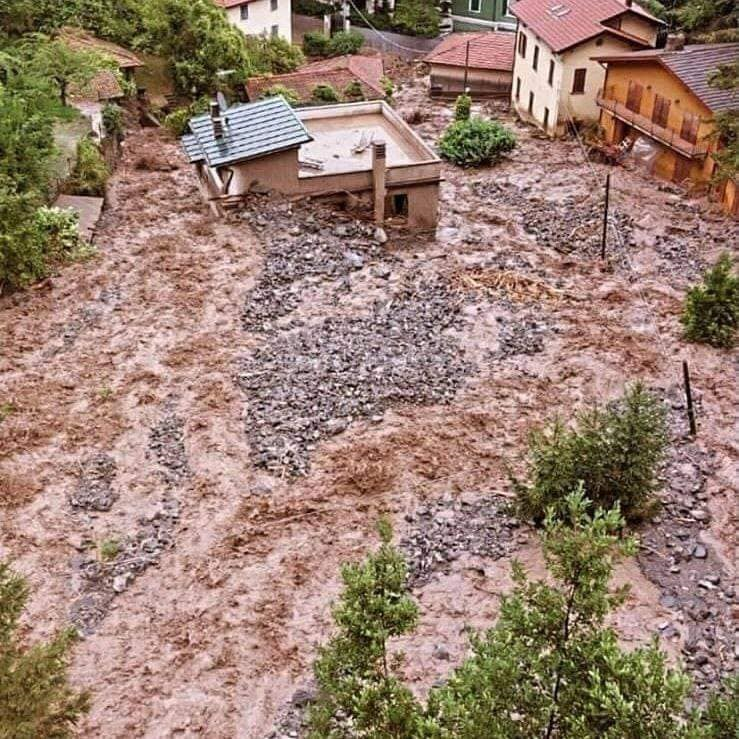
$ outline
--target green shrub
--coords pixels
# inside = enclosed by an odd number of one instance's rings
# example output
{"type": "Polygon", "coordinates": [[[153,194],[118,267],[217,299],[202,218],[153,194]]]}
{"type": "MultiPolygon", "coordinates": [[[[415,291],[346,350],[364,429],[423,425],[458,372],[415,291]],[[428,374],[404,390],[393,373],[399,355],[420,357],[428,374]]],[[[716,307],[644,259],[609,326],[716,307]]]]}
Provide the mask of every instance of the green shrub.
{"type": "Polygon", "coordinates": [[[79,234],[79,219],[77,213],[71,210],[45,206],[38,209],[35,214],[35,225],[44,248],[46,265],[75,258],[81,254],[85,245],[79,234]]]}
{"type": "Polygon", "coordinates": [[[684,335],[689,341],[705,343],[715,347],[728,348],[735,344],[737,328],[739,324],[739,278],[732,271],[732,259],[728,253],[722,255],[714,267],[705,274],[703,284],[691,288],[688,292],[683,314],[681,320],[684,326],[684,335]]]}
{"type": "Polygon", "coordinates": [[[328,84],[318,84],[312,91],[312,97],[315,101],[320,102],[332,103],[339,101],[339,96],[335,88],[328,84]]]}
{"type": "Polygon", "coordinates": [[[354,80],[347,84],[343,91],[344,98],[350,100],[364,100],[364,95],[360,81],[354,80]]]}
{"type": "Polygon", "coordinates": [[[467,120],[453,122],[446,130],[439,141],[439,151],[443,157],[461,166],[477,166],[497,161],[504,152],[510,151],[516,146],[515,135],[499,123],[475,117],[467,120]]]}
{"type": "Polygon", "coordinates": [[[304,34],[303,41],[303,50],[306,56],[326,56],[328,52],[329,37],[321,32],[308,32],[304,34]]]}
{"type": "Polygon", "coordinates": [[[77,162],[68,183],[68,187],[74,194],[101,197],[105,196],[105,188],[110,172],[99,148],[90,138],[83,138],[77,146],[77,162]]]}
{"type": "Polygon", "coordinates": [[[63,631],[50,641],[28,647],[18,633],[19,620],[28,598],[28,589],[24,580],[10,570],[6,563],[0,562],[0,707],[0,736],[16,739],[34,739],[41,737],[68,739],[76,735],[75,727],[79,719],[89,708],[88,694],[74,691],[68,684],[67,671],[69,649],[76,636],[72,630],[63,631]]]}
{"type": "Polygon", "coordinates": [[[416,604],[406,593],[407,566],[402,556],[391,544],[392,531],[387,521],[380,521],[378,528],[382,542],[379,550],[357,565],[344,565],[341,570],[344,589],[332,612],[337,632],[326,646],[320,648],[314,670],[319,688],[318,697],[309,714],[310,739],[338,739],[342,737],[411,737],[419,708],[412,694],[393,673],[393,666],[398,664],[398,654],[391,660],[388,651],[388,640],[411,631],[416,625],[418,612],[416,604]]]}
{"type": "Polygon", "coordinates": [[[433,38],[439,35],[441,17],[436,3],[425,0],[398,0],[393,18],[393,30],[402,33],[433,38]]]}
{"type": "Polygon", "coordinates": [[[284,74],[294,71],[305,62],[305,56],[300,48],[281,37],[270,37],[256,39],[257,48],[253,52],[254,57],[253,61],[260,68],[273,74],[284,74]]]}
{"type": "Polygon", "coordinates": [[[190,119],[208,110],[210,100],[206,97],[202,97],[187,106],[179,108],[167,115],[163,120],[163,124],[166,129],[175,136],[182,136],[187,132],[190,119]]]}
{"type": "Polygon", "coordinates": [[[391,79],[384,75],[381,79],[381,84],[387,101],[391,101],[395,90],[394,84],[391,79]]]}
{"type": "Polygon", "coordinates": [[[332,36],[328,42],[326,52],[329,56],[354,55],[360,50],[364,43],[364,37],[357,31],[352,30],[347,32],[345,31],[338,32],[332,36]]]}
{"type": "Polygon", "coordinates": [[[260,98],[266,98],[278,96],[282,96],[288,104],[294,107],[301,101],[297,92],[281,84],[276,84],[266,89],[261,93],[260,98]]]}
{"type": "Polygon", "coordinates": [[[455,103],[454,117],[456,121],[465,121],[470,119],[472,100],[470,96],[466,94],[458,96],[455,103]]]}
{"type": "Polygon", "coordinates": [[[608,406],[589,409],[579,414],[575,428],[569,430],[559,419],[531,434],[528,451],[529,469],[527,482],[514,481],[519,509],[524,516],[540,522],[550,507],[562,511],[568,493],[582,483],[588,496],[597,505],[608,509],[619,503],[626,519],[638,519],[650,511],[654,504],[652,496],[659,486],[657,474],[667,446],[666,410],[662,401],[646,390],[639,382],[626,390],[622,398],[608,406]]]}
{"type": "Polygon", "coordinates": [[[107,135],[116,138],[120,138],[124,132],[123,117],[123,110],[118,104],[108,102],[104,107],[102,111],[102,118],[105,131],[107,135]]]}
{"type": "Polygon", "coordinates": [[[635,542],[619,537],[624,523],[617,509],[594,511],[580,489],[566,498],[567,524],[550,515],[546,521],[543,542],[549,580],[532,581],[517,562],[513,567],[514,591],[503,598],[497,623],[484,634],[472,638],[472,655],[453,671],[442,687],[431,690],[423,737],[438,739],[473,739],[553,737],[587,739],[640,737],[686,739],[690,736],[682,720],[691,680],[679,669],[672,669],[656,642],[631,650],[621,648],[616,632],[605,623],[607,615],[626,600],[628,587],[609,592],[609,582],[618,557],[635,553],[635,542]]]}
{"type": "Polygon", "coordinates": [[[331,14],[333,10],[332,6],[320,0],[294,0],[292,4],[292,12],[296,14],[321,18],[326,14],[331,14]]]}

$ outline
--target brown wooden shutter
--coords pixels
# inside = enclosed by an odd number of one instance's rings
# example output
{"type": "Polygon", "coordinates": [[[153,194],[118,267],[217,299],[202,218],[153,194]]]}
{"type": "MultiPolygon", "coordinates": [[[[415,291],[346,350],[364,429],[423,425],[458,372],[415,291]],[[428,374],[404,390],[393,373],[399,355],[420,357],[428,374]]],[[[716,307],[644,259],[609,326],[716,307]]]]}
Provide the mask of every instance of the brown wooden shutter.
{"type": "Polygon", "coordinates": [[[697,143],[697,139],[699,119],[696,115],[686,112],[683,116],[681,131],[681,138],[693,144],[697,143]]]}
{"type": "Polygon", "coordinates": [[[574,73],[572,93],[574,94],[583,93],[585,89],[586,69],[584,68],[578,68],[580,69],[575,69],[574,73]]]}
{"type": "Polygon", "coordinates": [[[631,111],[638,113],[640,110],[643,93],[643,86],[639,83],[631,81],[629,83],[626,106],[631,111]]]}
{"type": "Polygon", "coordinates": [[[652,121],[658,125],[663,127],[667,126],[671,101],[663,96],[656,94],[652,116],[652,121]]]}

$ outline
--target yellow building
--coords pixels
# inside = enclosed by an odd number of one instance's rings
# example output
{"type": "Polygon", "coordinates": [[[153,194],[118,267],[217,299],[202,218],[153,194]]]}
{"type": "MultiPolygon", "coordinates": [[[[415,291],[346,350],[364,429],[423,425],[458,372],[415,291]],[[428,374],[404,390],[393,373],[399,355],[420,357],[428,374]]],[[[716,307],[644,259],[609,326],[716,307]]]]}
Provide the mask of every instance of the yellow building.
{"type": "Polygon", "coordinates": [[[510,6],[518,22],[511,99],[512,106],[521,118],[538,126],[551,136],[565,133],[570,122],[597,122],[600,113],[596,101],[597,93],[603,86],[605,74],[603,67],[591,58],[600,53],[622,53],[655,46],[664,24],[631,0],[519,0],[510,6]]]}
{"type": "MultiPolygon", "coordinates": [[[[718,113],[739,108],[736,89],[723,90],[709,85],[710,75],[721,65],[734,63],[739,56],[739,43],[692,45],[676,47],[669,43],[667,48],[620,54],[599,55],[593,59],[606,67],[604,86],[597,99],[601,112],[601,124],[608,142],[629,147],[641,137],[650,142],[654,153],[651,159],[651,171],[658,176],[688,186],[712,183],[717,166],[711,155],[721,146],[715,133],[714,116],[718,113]]],[[[727,211],[735,215],[739,210],[736,182],[730,180],[719,184],[715,191],[727,211]]]]}

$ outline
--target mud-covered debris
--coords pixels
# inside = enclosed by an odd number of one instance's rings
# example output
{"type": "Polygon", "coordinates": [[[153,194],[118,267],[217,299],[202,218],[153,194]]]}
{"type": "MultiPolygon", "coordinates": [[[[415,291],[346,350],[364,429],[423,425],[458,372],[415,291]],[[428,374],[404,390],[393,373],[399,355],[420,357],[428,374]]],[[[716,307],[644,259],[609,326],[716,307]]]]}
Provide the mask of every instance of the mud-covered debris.
{"type": "Polygon", "coordinates": [[[411,528],[399,545],[408,562],[410,587],[424,586],[436,572],[447,573],[451,563],[463,554],[471,554],[496,560],[510,555],[521,543],[520,523],[509,511],[510,502],[499,496],[492,496],[473,502],[443,499],[422,507],[412,514],[405,516],[411,528]]]}
{"type": "Polygon", "coordinates": [[[184,442],[184,420],[172,412],[168,412],[150,431],[149,438],[149,449],[154,458],[161,468],[161,472],[165,480],[170,484],[177,484],[190,474],[184,442]]]}
{"type": "Polygon", "coordinates": [[[444,280],[410,282],[386,301],[375,303],[369,317],[330,317],[311,327],[274,337],[243,362],[238,378],[247,398],[246,431],[254,450],[256,464],[272,470],[302,474],[308,470],[310,453],[318,441],[337,432],[337,419],[368,418],[380,414],[393,403],[444,403],[452,399],[471,368],[462,360],[462,350],[456,339],[446,332],[456,324],[459,311],[458,300],[444,280]]]}
{"type": "Polygon", "coordinates": [[[80,465],[80,469],[77,484],[69,499],[72,506],[86,510],[107,511],[111,508],[117,496],[113,488],[113,483],[116,471],[116,463],[111,455],[101,452],[96,452],[85,458],[80,465]]]}

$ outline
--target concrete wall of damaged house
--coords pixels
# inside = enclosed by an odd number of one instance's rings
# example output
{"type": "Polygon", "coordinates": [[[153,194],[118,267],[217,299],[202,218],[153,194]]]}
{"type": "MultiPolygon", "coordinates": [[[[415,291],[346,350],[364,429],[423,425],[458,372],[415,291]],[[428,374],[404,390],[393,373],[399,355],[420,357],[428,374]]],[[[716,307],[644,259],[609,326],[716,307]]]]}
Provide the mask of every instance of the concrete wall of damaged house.
{"type": "MultiPolygon", "coordinates": [[[[467,85],[470,89],[473,96],[500,95],[508,96],[510,89],[512,75],[510,71],[470,69],[467,78],[467,85]]],[[[463,67],[438,64],[432,64],[430,71],[430,82],[432,87],[439,87],[442,95],[455,95],[461,93],[464,88],[465,76],[463,67]]]]}
{"type": "MultiPolygon", "coordinates": [[[[699,119],[697,143],[706,146],[709,154],[717,149],[717,142],[713,136],[714,126],[711,111],[676,77],[654,60],[639,63],[609,63],[604,89],[607,97],[612,98],[625,105],[628,97],[629,84],[632,80],[642,85],[643,91],[639,113],[651,120],[658,94],[670,102],[666,126],[679,136],[686,113],[699,119]]],[[[702,159],[687,160],[672,149],[661,144],[653,166],[654,174],[664,179],[675,180],[689,179],[696,184],[710,182],[716,165],[710,155],[702,159]]],[[[601,122],[606,140],[612,143],[618,143],[628,129],[628,124],[620,123],[607,111],[602,111],[601,122]]],[[[733,207],[734,188],[732,183],[724,188],[728,208],[733,207]]]]}
{"type": "Polygon", "coordinates": [[[276,9],[272,9],[272,0],[255,0],[242,5],[227,9],[227,15],[231,23],[242,30],[246,35],[272,35],[272,28],[277,26],[277,34],[288,41],[292,41],[292,33],[291,0],[276,0],[276,9]],[[242,7],[246,8],[247,18],[242,18],[242,7]]]}
{"type": "MultiPolygon", "coordinates": [[[[298,178],[298,149],[293,149],[287,151],[275,153],[267,156],[233,165],[234,175],[228,190],[228,194],[243,194],[248,192],[253,183],[258,183],[267,188],[276,190],[285,194],[296,194],[300,188],[298,178]]],[[[225,181],[226,175],[222,173],[221,178],[225,181]]]]}

